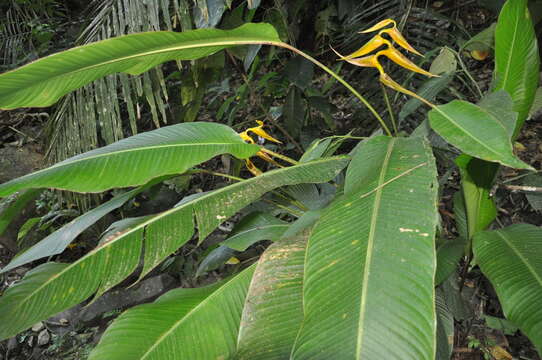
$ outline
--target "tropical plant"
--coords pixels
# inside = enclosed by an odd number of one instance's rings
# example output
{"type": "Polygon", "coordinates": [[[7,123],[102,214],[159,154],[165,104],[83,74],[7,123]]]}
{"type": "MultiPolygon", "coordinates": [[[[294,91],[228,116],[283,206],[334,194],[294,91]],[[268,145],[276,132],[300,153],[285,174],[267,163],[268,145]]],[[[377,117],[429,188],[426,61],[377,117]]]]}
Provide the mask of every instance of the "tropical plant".
{"type": "Polygon", "coordinates": [[[261,239],[275,240],[256,263],[245,267],[239,273],[206,287],[173,289],[154,302],[125,311],[106,331],[90,359],[432,359],[437,354],[449,357],[441,336],[453,325],[437,285],[449,278],[461,257],[478,266],[495,287],[507,318],[527,335],[538,350],[542,351],[542,311],[537,305],[542,294],[542,231],[533,225],[521,224],[490,230],[496,211],[490,191],[499,166],[533,170],[513,154],[513,142],[530,110],[536,88],[539,66],[538,49],[525,0],[509,0],[502,10],[495,31],[496,88],[478,105],[458,100],[438,106],[393,81],[378,61],[382,55],[409,69],[429,74],[407,59],[381,34],[386,33],[400,47],[413,51],[391,20],[371,27],[381,33],[362,49],[342,58],[354,64],[378,68],[383,84],[430,105],[429,124],[436,133],[464,153],[456,159],[462,176],[462,188],[455,201],[457,223],[461,239],[441,242],[439,232],[437,167],[430,143],[419,132],[406,137],[386,125],[381,116],[358,91],[323,64],[281,40],[272,25],[250,23],[231,30],[201,29],[181,33],[157,32],[134,34],[77,47],[0,75],[0,108],[51,106],[65,94],[111,73],[140,74],[168,60],[196,60],[238,45],[269,45],[287,49],[316,64],[352,92],[367,108],[387,133],[361,140],[348,155],[333,156],[342,141],[354,139],[348,135],[317,140],[297,162],[257,144],[252,135],[277,141],[259,125],[240,134],[223,124],[198,122],[177,124],[137,135],[65,160],[51,167],[0,185],[0,198],[26,189],[53,188],[85,193],[103,192],[113,188],[136,187],[77,219],[18,256],[3,271],[40,258],[60,253],[88,224],[164,177],[210,171],[194,167],[222,153],[243,159],[256,176],[248,179],[232,178],[236,183],[188,198],[167,211],[138,218],[121,220],[89,253],[72,263],[44,262],[0,296],[0,338],[12,337],[35,323],[83,301],[94,300],[135,273],[141,280],[198,232],[198,245],[220,224],[267,193],[284,201],[279,208],[297,220],[288,222],[268,214],[251,214],[213,255],[217,264],[261,239]],[[278,165],[279,160],[292,165],[263,173],[248,159],[255,154],[278,165]]]}

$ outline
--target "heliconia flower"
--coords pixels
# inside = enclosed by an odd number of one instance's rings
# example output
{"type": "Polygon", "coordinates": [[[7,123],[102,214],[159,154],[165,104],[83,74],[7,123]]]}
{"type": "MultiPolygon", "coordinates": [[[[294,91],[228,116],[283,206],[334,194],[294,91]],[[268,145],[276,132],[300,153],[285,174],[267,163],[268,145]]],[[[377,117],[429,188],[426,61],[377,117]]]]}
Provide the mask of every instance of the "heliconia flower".
{"type": "Polygon", "coordinates": [[[395,63],[411,71],[419,73],[430,77],[434,77],[438,76],[427,71],[421,68],[411,61],[392,45],[390,41],[382,37],[383,32],[387,34],[398,44],[403,48],[411,52],[421,55],[409,44],[396,27],[396,22],[391,19],[387,19],[378,23],[372,27],[362,32],[363,33],[378,31],[380,32],[362,47],[358,50],[347,56],[343,56],[332,48],[333,51],[343,60],[357,66],[375,68],[379,71],[381,83],[397,91],[416,97],[419,97],[412,92],[404,88],[388,76],[379,61],[379,56],[385,56],[395,63]],[[386,46],[386,48],[378,51],[372,55],[367,55],[382,46],[386,46]],[[389,28],[384,28],[389,25],[393,26],[389,28]]]}
{"type": "Polygon", "coordinates": [[[251,132],[267,140],[277,143],[281,143],[280,141],[274,138],[266,132],[263,129],[264,124],[261,120],[256,120],[256,121],[259,125],[260,126],[250,128],[239,134],[243,140],[247,141],[253,144],[255,143],[248,133],[251,132]]]}
{"type": "Polygon", "coordinates": [[[359,32],[362,33],[367,33],[377,31],[382,29],[387,26],[391,24],[393,24],[394,27],[396,27],[396,23],[395,20],[391,19],[385,19],[376,24],[368,29],[359,32]]]}
{"type": "Polygon", "coordinates": [[[245,159],[245,163],[247,168],[254,176],[258,176],[263,174],[263,172],[256,167],[249,159],[245,159]]]}
{"type": "Polygon", "coordinates": [[[381,65],[378,61],[378,53],[374,55],[367,56],[359,58],[351,58],[345,57],[336,51],[335,49],[331,48],[336,54],[338,56],[343,60],[344,60],[354,65],[362,67],[373,67],[378,69],[381,74],[385,71],[381,65]]]}
{"type": "MultiPolygon", "coordinates": [[[[385,33],[389,35],[397,44],[408,51],[409,51],[420,56],[424,56],[416,50],[410,45],[397,28],[396,22],[392,19],[385,19],[372,27],[359,33],[367,33],[379,30],[381,30],[378,35],[385,33]],[[391,24],[394,26],[383,30],[383,28],[391,24]]],[[[361,56],[360,54],[356,56],[361,56]]]]}
{"type": "Polygon", "coordinates": [[[435,77],[439,76],[426,71],[419,67],[411,61],[395,48],[391,46],[388,49],[380,51],[377,55],[384,55],[397,64],[409,70],[431,77],[435,77]]]}
{"type": "MultiPolygon", "coordinates": [[[[281,143],[280,141],[274,138],[270,135],[264,130],[263,131],[264,124],[262,121],[256,120],[259,126],[250,128],[238,134],[245,141],[252,144],[256,144],[255,143],[254,139],[247,133],[251,132],[264,139],[277,143],[281,143]]],[[[258,151],[255,155],[266,161],[278,167],[283,167],[274,160],[264,151],[263,147],[262,150],[258,151]]],[[[245,163],[247,168],[253,175],[258,176],[262,174],[262,171],[257,168],[249,159],[245,159],[245,163]]]]}
{"type": "Polygon", "coordinates": [[[389,41],[385,39],[379,35],[377,35],[374,37],[368,42],[358,50],[348,55],[343,58],[344,60],[356,58],[366,55],[379,48],[383,45],[388,44],[389,46],[389,41]]]}

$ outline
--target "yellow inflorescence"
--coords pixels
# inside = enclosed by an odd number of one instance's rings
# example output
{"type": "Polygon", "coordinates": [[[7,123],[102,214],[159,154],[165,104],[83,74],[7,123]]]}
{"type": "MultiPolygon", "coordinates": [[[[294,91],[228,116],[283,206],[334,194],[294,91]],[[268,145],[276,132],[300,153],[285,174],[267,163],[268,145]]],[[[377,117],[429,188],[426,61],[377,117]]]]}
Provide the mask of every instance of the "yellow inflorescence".
{"type": "Polygon", "coordinates": [[[358,50],[349,55],[344,56],[332,49],[341,59],[357,66],[366,67],[374,67],[380,72],[380,81],[385,85],[406,94],[412,95],[412,92],[402,87],[387,75],[379,61],[379,56],[385,56],[395,63],[409,70],[431,77],[437,76],[419,67],[402,54],[399,50],[395,48],[391,42],[381,35],[386,34],[397,44],[404,49],[408,51],[421,56],[422,55],[410,45],[397,28],[396,22],[391,19],[387,19],[378,23],[372,27],[360,33],[365,33],[379,31],[373,38],[358,50]],[[372,56],[368,54],[384,46],[385,48],[376,52],[372,56]],[[390,25],[391,27],[385,28],[390,25]]]}
{"type": "MultiPolygon", "coordinates": [[[[270,135],[263,129],[264,125],[262,121],[256,120],[259,126],[255,127],[249,128],[243,132],[239,133],[239,136],[245,141],[252,144],[256,144],[254,140],[248,133],[252,133],[264,139],[277,143],[281,144],[281,142],[270,135]]],[[[283,167],[270,157],[265,151],[262,147],[262,150],[258,151],[256,155],[266,161],[278,167],[283,167]]],[[[250,159],[245,159],[245,163],[247,168],[253,175],[258,176],[262,174],[262,171],[255,166],[250,159]]]]}

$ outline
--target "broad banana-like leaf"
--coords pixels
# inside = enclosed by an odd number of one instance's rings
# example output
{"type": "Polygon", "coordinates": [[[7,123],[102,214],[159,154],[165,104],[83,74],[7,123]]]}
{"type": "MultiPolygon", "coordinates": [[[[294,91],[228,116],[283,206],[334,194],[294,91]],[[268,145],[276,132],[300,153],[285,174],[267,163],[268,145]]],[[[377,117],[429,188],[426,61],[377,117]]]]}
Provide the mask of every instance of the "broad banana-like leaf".
{"type": "Polygon", "coordinates": [[[46,237],[36,244],[15,257],[13,260],[0,271],[2,273],[36,260],[62,253],[66,248],[74,239],[104,216],[114,210],[120,207],[130,199],[158,182],[153,180],[147,185],[132,190],[116,196],[110,200],[91,210],[78,217],[46,237]]]}
{"type": "Polygon", "coordinates": [[[448,142],[467,154],[480,159],[492,162],[496,162],[509,167],[521,169],[528,169],[533,170],[532,167],[518,159],[513,153],[512,144],[506,127],[488,111],[474,104],[459,100],[455,100],[447,104],[436,106],[429,112],[429,119],[431,127],[448,142]]]}
{"type": "Polygon", "coordinates": [[[495,36],[495,63],[496,83],[495,90],[505,89],[512,97],[514,104],[514,110],[519,114],[514,133],[514,139],[519,132],[529,113],[537,89],[540,67],[540,60],[537,39],[527,5],[528,0],[508,0],[502,8],[497,24],[495,36]]]}
{"type": "Polygon", "coordinates": [[[489,162],[474,158],[464,154],[455,159],[459,168],[461,176],[461,183],[463,198],[463,203],[466,213],[468,237],[465,239],[472,239],[473,235],[480,231],[485,230],[494,220],[497,214],[497,210],[491,192],[492,186],[499,167],[498,164],[489,162]]]}
{"type": "Polygon", "coordinates": [[[117,187],[125,187],[141,185],[158,176],[181,173],[192,167],[213,157],[225,153],[229,153],[239,158],[246,158],[256,153],[260,147],[244,142],[235,131],[224,125],[216,123],[195,122],[174,125],[143,133],[124,139],[110,145],[81,154],[44,169],[10,181],[0,185],[0,197],[6,196],[16,191],[28,188],[47,187],[80,192],[98,192],[117,187]]]}
{"type": "Polygon", "coordinates": [[[170,291],[151,304],[140,305],[123,313],[106,331],[98,345],[89,356],[89,360],[144,360],[186,360],[229,359],[235,353],[237,337],[243,306],[255,266],[251,266],[236,276],[218,284],[202,288],[185,289],[181,288],[170,291]]]}
{"type": "Polygon", "coordinates": [[[304,320],[293,351],[293,359],[434,359],[436,345],[436,326],[434,283],[436,262],[434,238],[437,221],[437,199],[436,164],[429,145],[423,138],[392,138],[380,136],[366,141],[358,150],[347,170],[344,196],[339,197],[326,208],[312,232],[307,249],[304,283],[304,320]]]}
{"type": "Polygon", "coordinates": [[[523,224],[516,224],[500,230],[486,231],[475,234],[473,241],[473,252],[482,271],[488,278],[494,287],[503,309],[504,315],[515,324],[528,336],[540,353],[542,353],[542,309],[540,303],[542,296],[542,229],[533,225],[523,224]]]}
{"type": "Polygon", "coordinates": [[[324,159],[268,172],[260,176],[234,184],[198,197],[181,205],[136,223],[132,228],[128,228],[105,239],[93,250],[72,264],[59,264],[49,263],[38,267],[19,283],[7,290],[0,300],[0,340],[14,335],[35,323],[83,301],[93,294],[97,297],[123,280],[137,268],[144,247],[142,277],[190,239],[194,233],[194,217],[198,225],[200,242],[226,219],[265,193],[278,187],[300,183],[323,182],[333,179],[348,163],[349,158],[344,156],[324,159]]]}
{"type": "Polygon", "coordinates": [[[288,359],[303,319],[302,294],[303,274],[306,244],[308,233],[296,237],[280,241],[270,246],[261,257],[245,301],[238,338],[238,348],[235,359],[257,360],[288,359]]]}
{"type": "Polygon", "coordinates": [[[134,75],[140,74],[164,62],[172,60],[196,60],[232,46],[254,44],[268,44],[281,41],[274,28],[268,24],[254,24],[248,23],[232,30],[202,29],[179,33],[166,31],[133,34],[105,40],[74,48],[46,57],[14,70],[0,75],[0,109],[12,109],[20,107],[44,107],[52,105],[62,96],[95,80],[113,73],[123,72],[134,75]]]}

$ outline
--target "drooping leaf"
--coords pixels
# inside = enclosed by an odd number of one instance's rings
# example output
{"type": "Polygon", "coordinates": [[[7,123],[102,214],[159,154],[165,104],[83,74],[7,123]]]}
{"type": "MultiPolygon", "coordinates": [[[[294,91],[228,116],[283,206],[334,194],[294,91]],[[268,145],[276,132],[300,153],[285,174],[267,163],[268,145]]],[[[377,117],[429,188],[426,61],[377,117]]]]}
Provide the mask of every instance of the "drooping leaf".
{"type": "Polygon", "coordinates": [[[140,277],[144,276],[177,249],[191,239],[194,232],[194,217],[198,226],[200,242],[226,219],[267,192],[281,186],[312,182],[324,182],[333,179],[349,161],[348,157],[334,157],[267,172],[260,176],[231,185],[205,194],[174,208],[149,217],[129,228],[108,238],[92,251],[72,264],[46,264],[38,267],[32,272],[33,276],[20,282],[6,291],[0,299],[0,324],[5,324],[0,327],[0,339],[12,336],[35,323],[74,305],[86,299],[93,294],[100,295],[123,280],[137,268],[144,247],[144,262],[140,277]],[[55,272],[50,269],[61,268],[55,272]]]}
{"type": "Polygon", "coordinates": [[[151,179],[164,175],[181,173],[192,167],[213,157],[227,152],[239,158],[249,157],[258,151],[258,147],[244,142],[231,128],[219,123],[199,123],[186,123],[166,127],[133,136],[115,143],[71,158],[47,168],[10,181],[0,185],[0,197],[6,196],[18,190],[28,188],[49,187],[80,192],[98,192],[117,187],[125,187],[142,185],[151,179]]]}
{"type": "Polygon", "coordinates": [[[152,32],[135,34],[109,39],[75,48],[49,56],[12,71],[0,75],[0,109],[12,109],[20,107],[43,107],[52,105],[62,96],[73,90],[109,74],[124,72],[134,75],[140,74],[159,64],[171,60],[192,60],[204,57],[233,46],[266,43],[280,41],[274,28],[268,24],[252,24],[248,23],[232,30],[204,29],[182,32],[152,32]]]}
{"type": "Polygon", "coordinates": [[[514,102],[514,110],[519,114],[514,134],[517,135],[522,127],[531,107],[538,84],[540,65],[539,51],[533,24],[527,6],[527,0],[510,0],[505,3],[498,19],[495,36],[495,63],[496,83],[495,90],[505,89],[511,96],[514,102]]]}
{"type": "Polygon", "coordinates": [[[93,209],[83,214],[49,235],[36,244],[15,257],[13,260],[0,271],[2,273],[36,260],[62,253],[71,242],[84,231],[95,223],[101,218],[110,212],[120,207],[127,201],[158,182],[152,181],[149,184],[121,194],[93,209]]]}
{"type": "Polygon", "coordinates": [[[261,257],[245,301],[238,339],[238,350],[235,358],[241,360],[288,359],[298,331],[303,319],[302,296],[303,273],[306,247],[307,234],[281,241],[270,246],[261,257]]]}
{"type": "Polygon", "coordinates": [[[19,216],[28,203],[36,198],[42,191],[38,189],[32,189],[20,193],[14,194],[0,201],[0,235],[2,235],[12,221],[18,216],[19,216]]]}
{"type": "Polygon", "coordinates": [[[467,154],[480,159],[493,162],[497,162],[503,165],[520,169],[533,169],[527,164],[526,164],[514,156],[512,149],[512,145],[506,129],[492,114],[482,108],[470,103],[458,100],[455,100],[447,104],[434,107],[429,113],[430,124],[433,129],[448,142],[467,154]]]}
{"type": "Polygon", "coordinates": [[[169,291],[153,303],[138,306],[125,312],[107,329],[98,345],[89,356],[89,360],[122,360],[129,359],[134,360],[191,359],[195,360],[218,359],[229,359],[235,353],[237,336],[244,302],[255,267],[251,266],[236,276],[218,284],[202,288],[180,288],[169,291]]]}
{"type": "Polygon", "coordinates": [[[468,235],[467,239],[471,239],[478,232],[486,229],[494,220],[497,214],[496,206],[491,195],[491,191],[496,174],[498,170],[498,164],[485,161],[465,155],[462,155],[455,159],[461,174],[461,184],[463,196],[463,202],[466,213],[468,235]]]}
{"type": "Polygon", "coordinates": [[[473,241],[473,250],[481,270],[490,281],[494,287],[502,306],[505,317],[518,326],[529,338],[540,353],[542,349],[542,307],[540,307],[540,300],[542,296],[542,229],[533,225],[523,224],[517,224],[498,230],[481,232],[475,235],[473,241]]]}
{"type": "Polygon", "coordinates": [[[434,289],[435,257],[434,238],[437,221],[436,202],[436,167],[429,145],[421,138],[390,138],[381,136],[370,139],[360,147],[348,168],[344,196],[338,198],[326,208],[312,232],[307,249],[304,283],[304,320],[292,354],[295,359],[433,359],[435,351],[435,330],[434,289]]]}

